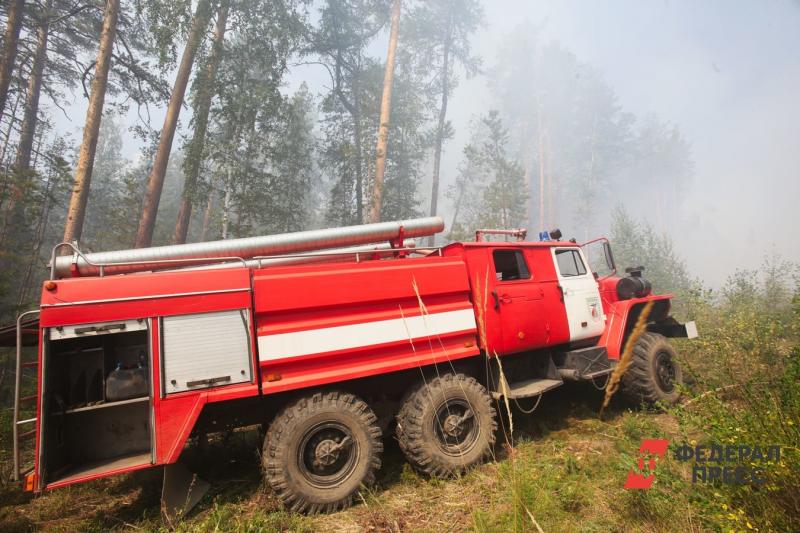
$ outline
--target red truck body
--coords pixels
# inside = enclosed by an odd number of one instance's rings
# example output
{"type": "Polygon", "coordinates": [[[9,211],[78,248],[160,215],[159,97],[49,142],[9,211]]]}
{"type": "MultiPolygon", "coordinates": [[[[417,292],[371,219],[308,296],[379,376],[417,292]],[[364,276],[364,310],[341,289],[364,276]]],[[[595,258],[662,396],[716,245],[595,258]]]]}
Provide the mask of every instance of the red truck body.
{"type": "Polygon", "coordinates": [[[228,425],[247,411],[259,411],[258,416],[242,416],[242,424],[269,417],[287,399],[335,385],[347,389],[376,377],[398,381],[409,380],[407,371],[441,365],[485,365],[486,358],[595,348],[603,350],[612,369],[638,310],[649,300],[657,301],[649,320],[655,325],[669,320],[670,294],[620,300],[615,289],[616,277],[594,277],[579,246],[570,242],[544,242],[468,242],[451,244],[429,255],[361,262],[154,272],[46,281],[43,286],[38,327],[38,386],[34,468],[26,478],[26,488],[39,491],[177,461],[203,413],[228,425]],[[108,402],[107,391],[92,380],[107,378],[110,368],[128,366],[137,359],[148,375],[149,391],[139,398],[108,402]]]}

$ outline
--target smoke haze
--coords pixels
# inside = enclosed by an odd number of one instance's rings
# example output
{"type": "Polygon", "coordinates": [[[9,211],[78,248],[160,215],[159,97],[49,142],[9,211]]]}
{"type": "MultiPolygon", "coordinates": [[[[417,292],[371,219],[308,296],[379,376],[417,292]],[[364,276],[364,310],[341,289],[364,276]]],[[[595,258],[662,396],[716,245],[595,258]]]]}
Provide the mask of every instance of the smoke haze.
{"type": "MultiPolygon", "coordinates": [[[[542,28],[541,40],[558,42],[601,72],[619,96],[619,105],[641,118],[651,113],[678,126],[691,145],[695,167],[676,226],[667,228],[691,273],[716,286],[736,268],[757,268],[765,254],[777,253],[794,261],[800,261],[797,203],[800,198],[800,109],[797,98],[800,82],[800,6],[789,1],[653,1],[617,0],[610,2],[572,1],[556,2],[507,1],[486,3],[487,26],[476,38],[476,50],[490,68],[504,37],[526,20],[542,28]]],[[[447,146],[445,179],[452,177],[460,156],[458,148],[466,141],[472,103],[493,99],[484,76],[463,82],[452,99],[452,118],[457,134],[455,140],[447,146]]]]}

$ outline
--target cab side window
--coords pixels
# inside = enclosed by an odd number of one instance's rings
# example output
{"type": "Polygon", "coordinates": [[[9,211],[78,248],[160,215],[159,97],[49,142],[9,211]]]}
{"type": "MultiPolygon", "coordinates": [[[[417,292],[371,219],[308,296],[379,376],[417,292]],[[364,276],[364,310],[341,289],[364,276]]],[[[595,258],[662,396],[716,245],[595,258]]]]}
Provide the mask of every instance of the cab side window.
{"type": "Polygon", "coordinates": [[[508,281],[526,279],[530,279],[530,274],[522,252],[518,250],[494,250],[493,255],[497,281],[508,281]]]}
{"type": "Polygon", "coordinates": [[[585,275],[587,271],[579,252],[577,250],[569,249],[561,249],[555,251],[555,254],[560,274],[565,277],[585,275]]]}

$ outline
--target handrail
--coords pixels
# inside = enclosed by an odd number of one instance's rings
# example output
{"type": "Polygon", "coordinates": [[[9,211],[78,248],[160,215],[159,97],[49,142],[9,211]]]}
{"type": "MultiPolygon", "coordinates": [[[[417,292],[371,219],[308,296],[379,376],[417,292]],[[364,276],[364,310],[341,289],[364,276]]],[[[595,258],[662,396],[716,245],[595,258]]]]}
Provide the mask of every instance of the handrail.
{"type": "Polygon", "coordinates": [[[74,253],[85,261],[88,265],[97,267],[100,272],[100,277],[104,277],[104,267],[127,266],[142,264],[152,264],[156,265],[161,264],[192,263],[240,261],[246,269],[247,264],[245,259],[236,256],[216,257],[186,258],[179,258],[163,260],[147,260],[127,262],[96,263],[91,261],[74,244],[66,242],[61,242],[54,246],[51,253],[50,270],[50,280],[55,280],[55,273],[56,253],[59,248],[64,247],[70,247],[74,253]]]}
{"type": "Polygon", "coordinates": [[[516,229],[478,229],[475,233],[475,238],[476,242],[483,242],[482,235],[507,235],[516,237],[518,241],[523,241],[527,235],[527,229],[521,228],[516,229]]]}
{"type": "Polygon", "coordinates": [[[21,383],[22,359],[22,319],[28,315],[39,314],[40,310],[37,309],[24,312],[17,317],[16,326],[16,363],[14,404],[13,413],[13,470],[12,477],[13,481],[19,481],[20,468],[19,445],[19,430],[18,428],[21,423],[29,423],[37,418],[20,421],[19,418],[20,405],[21,383]]]}

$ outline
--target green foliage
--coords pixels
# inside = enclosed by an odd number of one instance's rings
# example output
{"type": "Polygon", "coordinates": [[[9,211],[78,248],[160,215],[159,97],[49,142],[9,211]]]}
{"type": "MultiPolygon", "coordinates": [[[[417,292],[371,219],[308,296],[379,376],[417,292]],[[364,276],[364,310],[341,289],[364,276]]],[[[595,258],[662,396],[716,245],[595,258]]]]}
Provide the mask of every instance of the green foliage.
{"type": "Polygon", "coordinates": [[[206,181],[199,186],[199,199],[205,200],[208,194],[228,197],[227,202],[220,201],[211,238],[218,238],[223,232],[229,237],[302,229],[310,216],[309,188],[313,180],[313,131],[312,97],[304,87],[291,99],[283,95],[281,89],[289,58],[297,51],[306,26],[301,1],[247,1],[232,3],[228,24],[231,28],[215,83],[215,91],[218,95],[211,109],[203,166],[206,181]]]}
{"type": "MultiPolygon", "coordinates": [[[[330,90],[321,103],[324,138],[320,152],[321,167],[331,191],[325,215],[326,223],[334,225],[361,224],[372,187],[371,180],[374,173],[375,153],[383,75],[383,63],[366,55],[367,48],[388,20],[389,2],[353,2],[331,1],[324,4],[319,25],[311,34],[308,55],[314,55],[327,69],[331,78],[330,90]]],[[[422,52],[423,43],[418,37],[424,20],[410,14],[403,17],[404,32],[398,51],[394,76],[386,171],[383,187],[381,218],[387,220],[415,217],[420,213],[417,193],[423,173],[422,167],[433,139],[426,133],[430,104],[430,66],[422,52]]],[[[403,7],[413,14],[415,8],[410,4],[403,7]]]]}
{"type": "Polygon", "coordinates": [[[628,267],[645,266],[644,276],[652,283],[655,292],[665,292],[678,293],[681,297],[689,292],[693,287],[693,282],[687,271],[684,261],[679,257],[669,236],[658,232],[649,224],[634,221],[623,207],[619,206],[613,211],[610,238],[615,261],[619,275],[624,275],[624,269],[628,267]]]}
{"type": "Polygon", "coordinates": [[[69,158],[71,148],[65,138],[56,135],[52,141],[39,147],[34,161],[35,167],[22,173],[12,171],[1,175],[3,182],[2,232],[0,230],[0,320],[4,323],[12,321],[20,311],[28,308],[39,298],[32,288],[44,277],[46,260],[42,253],[49,255],[50,246],[59,240],[52,233],[52,227],[59,227],[62,217],[60,208],[65,201],[71,176],[72,162],[69,158]]]}
{"type": "Polygon", "coordinates": [[[756,465],[766,469],[767,482],[764,486],[719,484],[697,486],[697,505],[703,509],[702,519],[711,527],[722,529],[796,530],[800,525],[798,518],[800,475],[800,347],[798,343],[797,300],[798,288],[791,276],[785,275],[798,267],[769,256],[759,271],[741,271],[731,277],[721,290],[716,302],[698,309],[697,320],[702,333],[700,338],[684,345],[683,366],[694,382],[688,391],[690,402],[671,410],[684,429],[684,438],[703,444],[744,444],[766,448],[775,444],[783,449],[779,460],[756,465]]]}
{"type": "Polygon", "coordinates": [[[163,531],[173,531],[185,533],[216,531],[226,531],[240,533],[280,532],[289,531],[296,533],[314,533],[315,529],[306,518],[296,514],[283,511],[266,512],[261,510],[243,515],[235,506],[215,504],[202,520],[186,523],[180,523],[174,528],[162,528],[163,531]]]}
{"type": "Polygon", "coordinates": [[[507,153],[508,133],[497,111],[492,112],[476,121],[470,143],[464,148],[464,158],[456,184],[449,192],[450,197],[456,199],[456,214],[463,214],[451,226],[450,239],[467,239],[477,228],[502,228],[509,229],[521,227],[525,219],[525,209],[527,196],[522,165],[507,153]]]}

